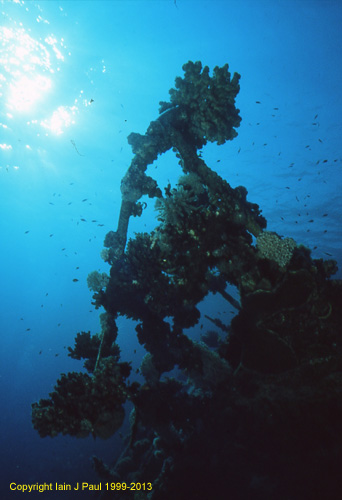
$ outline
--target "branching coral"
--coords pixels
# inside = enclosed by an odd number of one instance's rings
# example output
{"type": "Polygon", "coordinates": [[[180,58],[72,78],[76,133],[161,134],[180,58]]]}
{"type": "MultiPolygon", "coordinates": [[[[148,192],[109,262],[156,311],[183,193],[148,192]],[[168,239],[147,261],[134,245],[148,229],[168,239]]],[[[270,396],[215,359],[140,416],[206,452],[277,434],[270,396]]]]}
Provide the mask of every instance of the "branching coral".
{"type": "Polygon", "coordinates": [[[228,63],[221,68],[215,66],[212,77],[209,76],[209,69],[206,65],[203,69],[200,60],[194,63],[190,61],[182,67],[185,73],[184,78],[176,78],[175,85],[176,89],[170,89],[170,102],[160,102],[160,114],[169,109],[178,108],[179,121],[183,131],[189,135],[189,141],[199,148],[205,145],[208,141],[220,144],[237,136],[235,128],[239,126],[241,119],[238,115],[239,111],[235,107],[235,100],[240,88],[238,83],[240,75],[235,72],[232,79],[228,69],[228,63]]]}
{"type": "Polygon", "coordinates": [[[92,372],[94,369],[101,341],[98,335],[91,336],[90,331],[86,332],[77,333],[75,340],[75,348],[68,347],[69,354],[68,354],[71,358],[80,360],[81,358],[86,359],[85,364],[84,363],[85,368],[92,372]]]}
{"type": "Polygon", "coordinates": [[[87,280],[87,284],[90,290],[94,291],[95,292],[99,292],[104,289],[107,285],[109,281],[109,278],[106,273],[100,273],[97,271],[93,271],[88,275],[87,280]]]}
{"type": "Polygon", "coordinates": [[[118,363],[112,358],[104,359],[98,369],[92,377],[86,374],[73,372],[66,375],[62,374],[54,390],[50,395],[50,399],[43,399],[32,405],[32,420],[34,428],[38,431],[41,437],[49,436],[53,437],[60,433],[80,437],[85,437],[90,434],[106,439],[112,435],[122,424],[124,417],[123,405],[126,400],[128,389],[124,381],[129,375],[131,369],[127,363],[118,363]]]}

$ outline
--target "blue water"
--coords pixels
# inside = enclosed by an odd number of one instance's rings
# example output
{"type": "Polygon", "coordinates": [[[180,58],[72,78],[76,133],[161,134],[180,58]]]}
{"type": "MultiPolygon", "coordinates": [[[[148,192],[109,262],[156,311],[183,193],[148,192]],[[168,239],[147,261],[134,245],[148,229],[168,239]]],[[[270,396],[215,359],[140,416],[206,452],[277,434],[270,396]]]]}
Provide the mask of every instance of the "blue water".
{"type": "MultiPolygon", "coordinates": [[[[144,134],[150,121],[158,117],[159,100],[168,100],[168,92],[185,62],[200,60],[211,69],[229,62],[230,71],[242,74],[237,102],[242,120],[237,139],[222,146],[210,144],[202,150],[205,161],[233,186],[246,185],[249,201],[259,203],[268,222],[268,229],[290,237],[312,249],[313,258],[334,258],[342,268],[341,224],[342,156],[341,146],[342,126],[342,4],[338,1],[299,0],[189,1],[185,0],[143,1],[16,1],[1,1],[0,90],[0,206],[1,350],[0,354],[1,406],[1,498],[9,499],[17,495],[9,490],[9,483],[97,481],[90,459],[94,453],[111,464],[121,449],[120,434],[107,441],[62,437],[41,439],[31,426],[31,403],[48,396],[61,372],[82,370],[82,363],[68,358],[67,351],[78,331],[100,332],[98,312],[92,305],[85,277],[93,270],[109,271],[100,254],[106,232],[116,229],[120,205],[120,182],[133,156],[125,137],[133,131],[144,134]]],[[[137,369],[144,351],[137,343],[132,323],[120,318],[118,339],[124,360],[131,360],[137,369]]],[[[160,186],[174,184],[181,173],[171,153],[157,160],[158,170],[152,171],[160,186]]],[[[130,232],[153,229],[155,212],[151,201],[142,218],[130,220],[130,232]]],[[[203,304],[203,312],[221,309],[216,297],[203,304]]],[[[64,491],[59,498],[74,498],[64,491]]]]}

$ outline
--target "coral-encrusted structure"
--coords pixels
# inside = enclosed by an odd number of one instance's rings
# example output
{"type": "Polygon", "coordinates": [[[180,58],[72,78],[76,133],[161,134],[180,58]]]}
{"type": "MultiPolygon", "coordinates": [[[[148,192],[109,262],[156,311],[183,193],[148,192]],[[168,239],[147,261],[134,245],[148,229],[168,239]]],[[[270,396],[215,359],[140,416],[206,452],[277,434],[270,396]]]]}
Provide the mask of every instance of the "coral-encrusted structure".
{"type": "MultiPolygon", "coordinates": [[[[67,433],[81,437],[91,433],[105,439],[117,430],[123,419],[122,404],[127,398],[135,405],[130,417],[131,430],[120,458],[111,469],[96,457],[93,464],[104,481],[153,483],[153,490],[133,493],[131,498],[152,500],[230,498],[235,500],[256,499],[298,500],[320,498],[336,498],[342,487],[339,465],[342,458],[342,362],[341,354],[342,282],[330,278],[337,270],[335,261],[313,260],[308,249],[292,241],[264,231],[266,223],[257,205],[247,201],[247,191],[244,187],[233,188],[205,164],[197,151],[209,141],[221,144],[235,137],[240,120],[235,104],[239,75],[230,76],[228,65],[214,69],[213,77],[200,62],[184,64],[185,76],[177,79],[169,103],[161,103],[160,117],[151,123],[145,135],[131,134],[128,139],[135,155],[122,182],[122,203],[117,230],[106,235],[104,258],[111,266],[109,278],[102,281],[97,274],[90,279],[95,305],[107,311],[101,318],[101,336],[79,334],[71,356],[88,359],[91,374],[63,374],[51,396],[33,405],[33,425],[42,436],[67,433]],[[200,317],[198,305],[209,292],[219,293],[238,310],[230,326],[209,317],[226,335],[225,340],[209,333],[202,337],[207,343],[195,342],[186,335],[186,329],[197,324],[200,317]],[[140,370],[146,381],[142,385],[125,383],[130,368],[119,360],[116,320],[119,315],[138,321],[136,330],[139,341],[147,351],[140,370]],[[157,156],[172,148],[183,172],[176,187],[167,186],[163,193],[155,180],[144,173],[157,156]],[[127,232],[130,216],[140,216],[144,208],[139,198],[145,195],[156,198],[157,224],[152,233],[140,233],[127,242],[127,232]],[[228,282],[239,288],[240,304],[225,291],[228,282]],[[183,375],[177,379],[166,376],[175,366],[183,375]],[[257,248],[252,236],[259,238],[257,248]]],[[[127,492],[113,491],[102,498],[127,498],[127,492]]]]}

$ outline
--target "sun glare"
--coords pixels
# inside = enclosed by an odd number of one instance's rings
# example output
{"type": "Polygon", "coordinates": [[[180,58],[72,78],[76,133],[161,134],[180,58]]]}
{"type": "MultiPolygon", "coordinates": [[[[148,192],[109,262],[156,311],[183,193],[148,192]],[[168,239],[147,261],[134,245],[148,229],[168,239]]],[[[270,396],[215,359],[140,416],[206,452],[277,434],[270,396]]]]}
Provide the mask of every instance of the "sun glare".
{"type": "Polygon", "coordinates": [[[17,111],[29,111],[33,106],[51,87],[51,79],[40,75],[30,77],[24,76],[9,85],[10,93],[8,99],[8,105],[10,109],[14,109],[17,111]]]}
{"type": "Polygon", "coordinates": [[[6,100],[6,107],[12,111],[28,111],[37,103],[51,87],[51,83],[50,74],[53,73],[50,54],[46,47],[40,42],[31,37],[22,27],[18,28],[16,27],[10,28],[2,26],[0,29],[0,42],[1,46],[0,63],[2,70],[0,84],[1,91],[6,100]]]}
{"type": "Polygon", "coordinates": [[[35,37],[31,29],[25,30],[22,23],[7,16],[7,26],[0,26],[0,97],[2,101],[2,109],[8,118],[20,119],[20,115],[24,112],[27,121],[27,114],[31,113],[30,119],[26,123],[39,125],[57,135],[62,133],[64,128],[75,123],[76,106],[59,106],[56,110],[49,103],[52,97],[56,100],[54,80],[54,75],[61,69],[60,65],[64,63],[64,54],[66,47],[63,38],[59,39],[53,34],[35,37]],[[40,105],[44,98],[44,106],[40,105]]]}
{"type": "MultiPolygon", "coordinates": [[[[67,46],[65,39],[52,29],[52,24],[46,17],[45,3],[20,0],[0,0],[1,11],[0,34],[0,171],[19,170],[19,163],[29,153],[40,152],[38,145],[42,140],[42,136],[59,136],[80,121],[80,111],[94,102],[91,94],[85,97],[82,90],[77,90],[79,83],[74,80],[74,69],[70,72],[71,64],[65,63],[72,55],[67,46]]],[[[56,16],[68,16],[60,6],[56,16]]],[[[100,69],[91,67],[92,78],[100,69]]],[[[103,60],[101,60],[101,70],[105,73],[106,67],[103,60]]],[[[90,78],[90,85],[95,84],[90,78]]],[[[68,33],[72,40],[73,34],[68,33]]]]}
{"type": "Polygon", "coordinates": [[[63,129],[66,128],[75,123],[74,117],[76,113],[78,108],[75,106],[70,107],[68,106],[61,106],[56,110],[54,111],[50,119],[44,120],[40,123],[44,128],[57,135],[63,134],[63,129]]]}

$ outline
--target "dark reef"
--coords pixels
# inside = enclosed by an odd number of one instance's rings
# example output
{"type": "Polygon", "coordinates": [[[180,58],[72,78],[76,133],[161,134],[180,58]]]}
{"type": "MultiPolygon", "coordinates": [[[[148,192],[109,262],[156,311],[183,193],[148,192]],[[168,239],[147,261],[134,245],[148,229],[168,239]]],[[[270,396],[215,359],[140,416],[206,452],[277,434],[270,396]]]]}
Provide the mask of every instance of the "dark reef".
{"type": "Polygon", "coordinates": [[[96,307],[103,307],[106,312],[101,315],[101,334],[92,336],[84,332],[77,335],[74,349],[69,348],[71,357],[86,359],[85,366],[91,374],[71,373],[62,375],[50,397],[32,405],[33,426],[42,437],[61,433],[82,437],[92,434],[106,439],[117,431],[124,419],[124,403],[128,399],[135,405],[130,417],[130,434],[120,457],[112,469],[95,456],[94,465],[103,481],[153,483],[152,491],[103,493],[101,498],[162,500],[217,499],[247,500],[251,499],[304,500],[340,498],[342,487],[342,359],[341,355],[342,281],[330,279],[337,269],[335,260],[311,259],[310,250],[288,238],[266,231],[266,222],[257,205],[248,201],[245,187],[233,188],[205,164],[198,151],[209,141],[221,144],[236,137],[241,118],[234,102],[239,89],[239,74],[230,75],[227,65],[214,68],[213,75],[199,62],[189,62],[183,66],[185,76],[176,78],[175,89],[170,89],[170,102],[160,102],[160,116],[150,124],[145,135],[133,133],[127,138],[135,154],[121,185],[122,201],[117,231],[111,231],[106,236],[103,257],[110,266],[110,275],[91,273],[88,279],[96,307]],[[199,323],[200,313],[197,306],[209,292],[219,293],[238,310],[230,326],[209,317],[225,333],[225,340],[219,340],[213,331],[203,332],[202,341],[194,342],[183,331],[199,323]],[[138,339],[147,351],[140,368],[146,383],[127,383],[131,365],[120,361],[116,321],[119,316],[135,319],[138,339]],[[183,172],[176,187],[167,186],[163,193],[155,180],[145,174],[147,166],[171,148],[183,172]],[[152,233],[140,233],[126,241],[130,216],[141,216],[144,206],[139,200],[144,194],[156,199],[157,223],[152,233]],[[240,295],[240,304],[225,291],[227,284],[236,285],[240,295]],[[175,366],[183,373],[183,380],[166,376],[175,366]]]}

